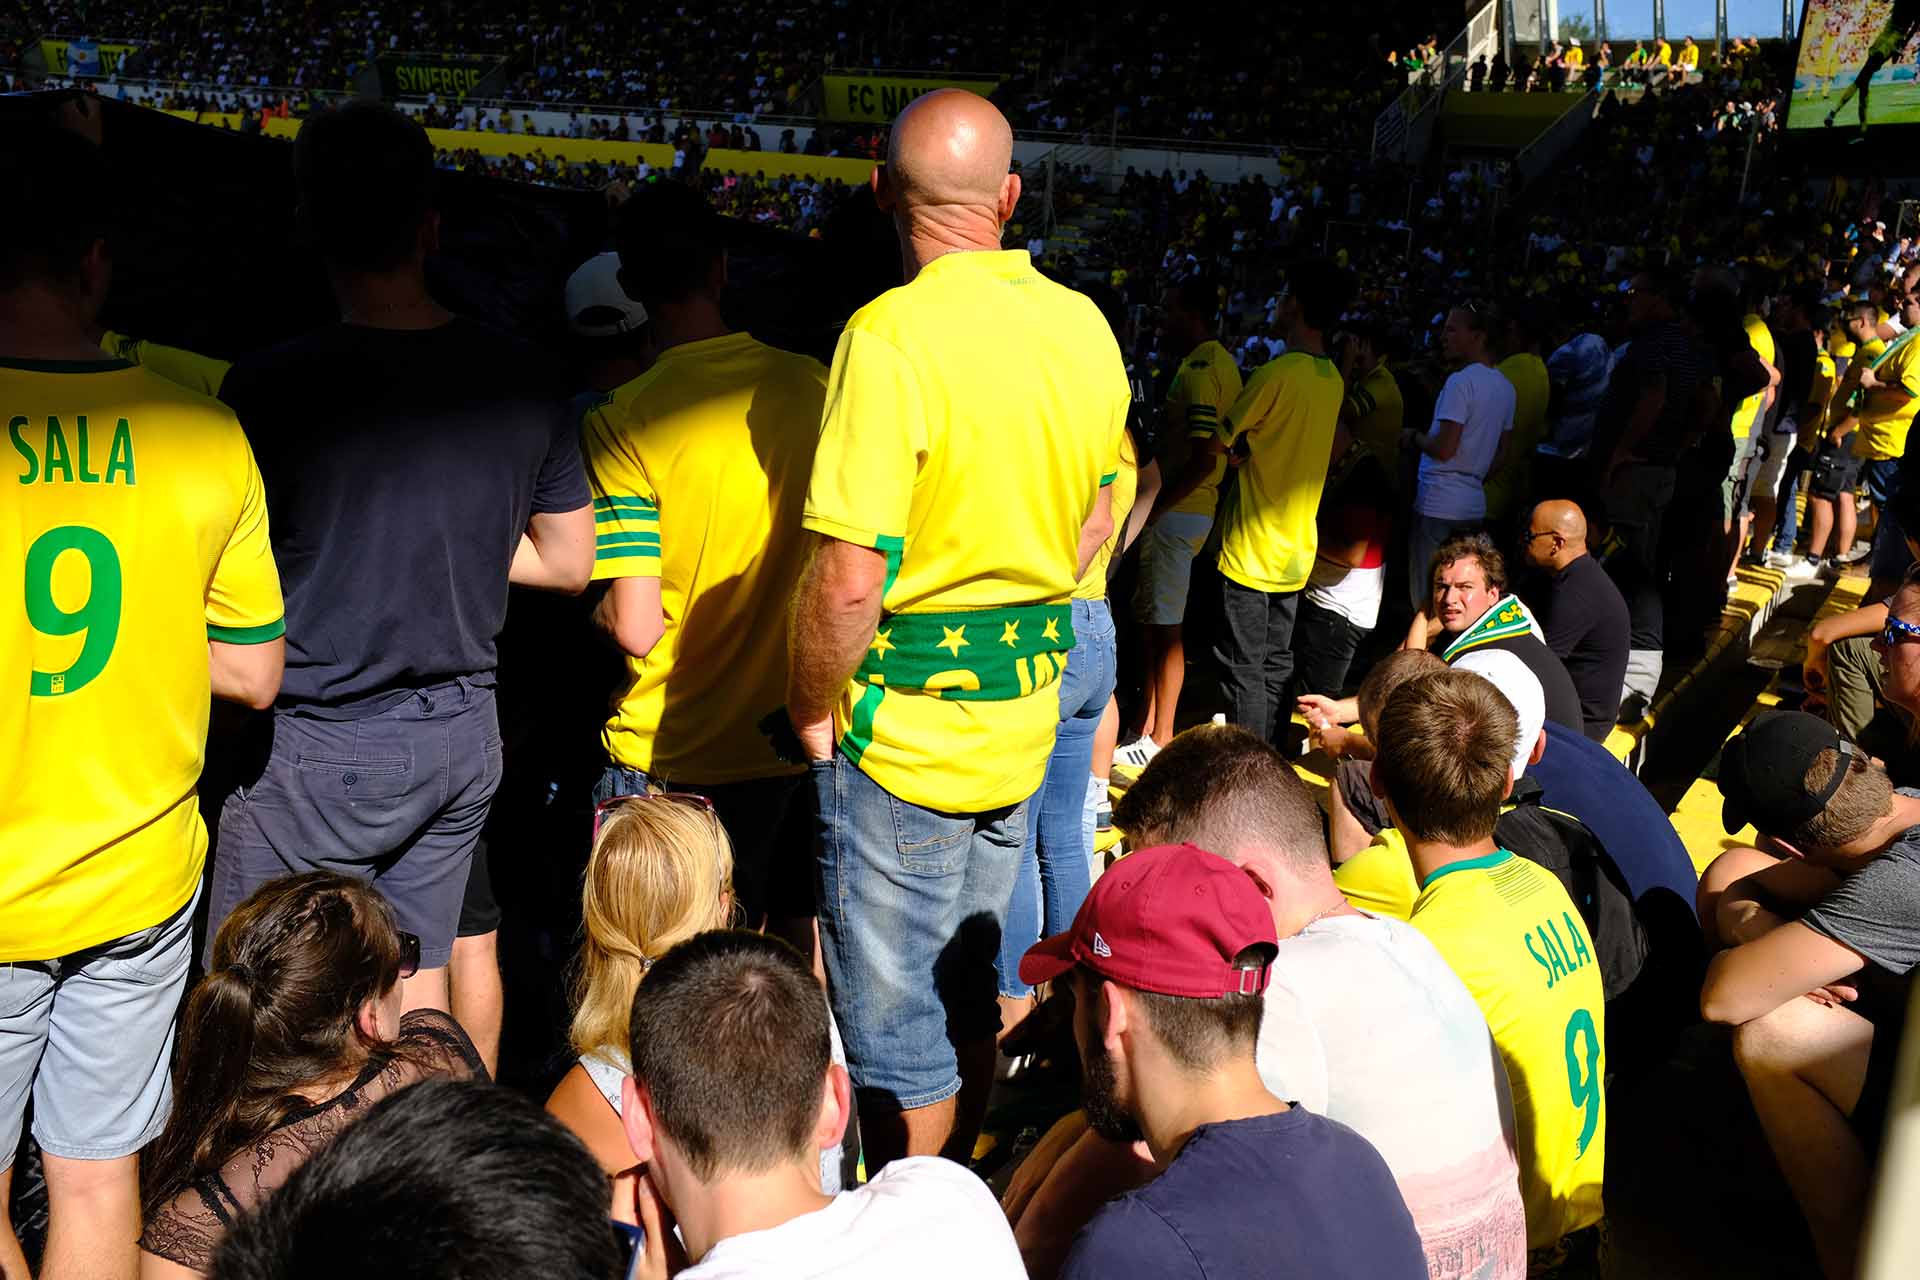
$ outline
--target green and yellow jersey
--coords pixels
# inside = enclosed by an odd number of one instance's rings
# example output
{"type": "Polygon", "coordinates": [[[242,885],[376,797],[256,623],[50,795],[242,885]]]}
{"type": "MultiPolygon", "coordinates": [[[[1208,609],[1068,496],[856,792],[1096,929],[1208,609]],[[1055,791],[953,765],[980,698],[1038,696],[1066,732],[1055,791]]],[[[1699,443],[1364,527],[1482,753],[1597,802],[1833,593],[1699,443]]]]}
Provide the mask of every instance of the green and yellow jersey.
{"type": "Polygon", "coordinates": [[[1506,850],[1445,865],[1426,878],[1409,919],[1437,948],[1474,997],[1488,1023],[1509,1077],[1515,1117],[1520,1177],[1530,1248],[1544,1247],[1601,1219],[1605,1140],[1604,1089],[1604,990],[1590,935],[1567,892],[1552,872],[1506,850]]]}
{"type": "Polygon", "coordinates": [[[281,588],[271,552],[262,480],[240,425],[225,407],[119,359],[94,362],[0,362],[0,392],[13,466],[0,508],[0,596],[18,603],[0,622],[0,666],[9,671],[0,699],[0,962],[51,959],[150,927],[185,905],[199,884],[208,838],[194,794],[203,763],[210,709],[209,639],[239,644],[273,641],[284,633],[281,588]]]}
{"type": "Polygon", "coordinates": [[[595,579],[658,576],[666,631],[646,658],[627,657],[629,681],[601,736],[610,760],[670,782],[722,783],[793,773],[797,767],[779,760],[758,723],[784,703],[787,679],[788,606],[805,557],[800,523],[825,395],[825,369],[814,359],[768,347],[743,332],[668,348],[648,371],[621,387],[584,417],[583,450],[596,519],[595,579]]]}
{"type": "Polygon", "coordinates": [[[1256,370],[1223,422],[1219,439],[1229,446],[1244,434],[1248,453],[1237,469],[1235,501],[1223,527],[1219,567],[1224,576],[1253,590],[1279,594],[1305,588],[1317,554],[1317,513],[1345,388],[1338,371],[1327,357],[1291,351],[1256,370]]]}
{"type": "MultiPolygon", "coordinates": [[[[1189,466],[1195,449],[1218,436],[1220,423],[1242,390],[1242,377],[1230,354],[1218,341],[1210,340],[1200,345],[1181,363],[1167,392],[1162,413],[1162,442],[1159,453],[1163,483],[1175,483],[1189,466]]],[[[1216,508],[1220,484],[1227,466],[1224,456],[1217,456],[1207,478],[1169,511],[1213,516],[1216,508]]]]}
{"type": "Polygon", "coordinates": [[[909,803],[953,813],[981,812],[1021,802],[1038,788],[1053,744],[1059,706],[1053,691],[1073,642],[1070,602],[1079,581],[1079,537],[1100,490],[1118,473],[1131,391],[1112,331],[1090,299],[1040,277],[1024,251],[948,253],[853,315],[837,346],[803,526],[818,533],[886,553],[882,614],[873,643],[834,711],[839,750],[883,788],[909,803]]]}

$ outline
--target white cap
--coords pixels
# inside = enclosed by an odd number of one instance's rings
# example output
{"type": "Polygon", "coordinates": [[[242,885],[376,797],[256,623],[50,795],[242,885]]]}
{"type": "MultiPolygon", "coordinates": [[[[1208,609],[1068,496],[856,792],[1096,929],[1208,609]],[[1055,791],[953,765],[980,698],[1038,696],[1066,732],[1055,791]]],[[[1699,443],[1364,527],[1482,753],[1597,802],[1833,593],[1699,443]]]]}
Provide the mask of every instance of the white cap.
{"type": "Polygon", "coordinates": [[[640,303],[626,294],[618,279],[620,261],[617,253],[608,251],[589,259],[571,275],[565,286],[564,299],[569,328],[577,336],[592,338],[612,337],[637,330],[647,322],[647,313],[640,303]]]}
{"type": "Polygon", "coordinates": [[[1521,659],[1510,651],[1492,648],[1480,648],[1463,654],[1451,664],[1455,669],[1469,671],[1481,676],[1494,686],[1515,710],[1519,720],[1519,733],[1512,766],[1512,776],[1517,780],[1525,771],[1546,719],[1545,697],[1540,681],[1521,659]]]}

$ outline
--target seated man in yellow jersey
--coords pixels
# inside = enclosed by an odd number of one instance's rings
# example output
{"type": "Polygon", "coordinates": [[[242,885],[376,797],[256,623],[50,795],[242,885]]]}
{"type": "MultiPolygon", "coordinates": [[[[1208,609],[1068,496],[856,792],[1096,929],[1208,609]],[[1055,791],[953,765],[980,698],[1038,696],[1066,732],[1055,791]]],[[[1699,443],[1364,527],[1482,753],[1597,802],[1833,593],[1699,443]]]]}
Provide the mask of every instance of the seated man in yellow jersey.
{"type": "Polygon", "coordinates": [[[1116,750],[1116,760],[1140,767],[1173,737],[1186,666],[1183,632],[1193,562],[1210,534],[1226,464],[1223,456],[1208,446],[1243,387],[1240,371],[1214,334],[1215,285],[1203,276],[1193,276],[1168,289],[1163,299],[1159,338],[1163,355],[1181,358],[1160,413],[1158,458],[1163,485],[1151,509],[1141,546],[1133,612],[1146,633],[1146,703],[1140,737],[1116,750]]]}
{"type": "Polygon", "coordinates": [[[1325,342],[1352,294],[1352,278],[1328,261],[1310,260],[1294,267],[1280,309],[1288,350],[1251,377],[1208,448],[1229,455],[1235,468],[1230,503],[1224,512],[1218,564],[1221,573],[1223,624],[1214,650],[1228,720],[1273,743],[1290,720],[1294,630],[1300,597],[1314,570],[1318,541],[1317,514],[1327,472],[1334,459],[1335,436],[1345,388],[1325,342]]]}
{"type": "Polygon", "coordinates": [[[1590,1265],[1598,1249],[1605,1142],[1604,992],[1591,938],[1570,896],[1552,872],[1497,846],[1492,833],[1512,783],[1519,722],[1513,707],[1483,676],[1449,670],[1406,683],[1392,694],[1382,712],[1373,780],[1406,844],[1422,888],[1411,917],[1473,994],[1493,1033],[1512,1090],[1522,1191],[1535,1274],[1571,1263],[1590,1265]]]}
{"type": "Polygon", "coordinates": [[[104,354],[89,335],[109,285],[105,222],[115,194],[94,145],[61,129],[14,125],[0,146],[0,387],[15,470],[0,502],[0,654],[9,673],[0,701],[0,1081],[0,1275],[25,1278],[29,1271],[6,1216],[13,1160],[30,1100],[51,1213],[39,1275],[56,1280],[132,1280],[140,1222],[136,1153],[158,1133],[168,1114],[173,1023],[191,959],[191,927],[208,841],[196,800],[212,695],[264,708],[279,689],[284,656],[281,588],[270,549],[261,476],[235,417],[216,402],[104,354]]]}
{"type": "MultiPolygon", "coordinates": [[[[1753,825],[1789,856],[1782,858],[1751,848],[1732,848],[1709,866],[1699,885],[1699,915],[1712,940],[1727,947],[1711,961],[1701,995],[1701,1013],[1710,1021],[1734,1026],[1733,1053],[1770,1146],[1801,1208],[1827,1280],[1853,1277],[1875,1156],[1882,1139],[1920,942],[1920,794],[1894,788],[1883,766],[1814,715],[1774,711],[1758,718],[1725,748],[1718,776],[1729,832],[1753,825]]],[[[1920,589],[1910,586],[1897,595],[1882,643],[1909,652],[1920,633],[1920,589]]],[[[1888,662],[1910,662],[1903,652],[1888,662]]]]}
{"type": "Polygon", "coordinates": [[[855,313],[838,343],[802,526],[817,535],[793,605],[788,713],[811,768],[819,806],[821,938],[831,996],[857,1094],[869,1175],[902,1154],[970,1157],[990,1086],[998,1018],[994,962],[1034,795],[1053,747],[1060,702],[1055,688],[1074,638],[1070,603],[1076,584],[1114,527],[1107,488],[1118,469],[1131,392],[1115,339],[1093,301],[1040,277],[1024,251],[999,251],[1002,229],[1018,199],[1010,126],[987,100],[948,89],[917,98],[895,122],[875,193],[895,219],[907,281],[855,313]]]}
{"type": "Polygon", "coordinates": [[[621,211],[618,232],[622,285],[645,305],[657,358],[650,369],[610,394],[584,418],[583,440],[596,520],[595,578],[612,582],[600,613],[627,656],[628,683],[601,736],[608,764],[594,795],[597,802],[658,791],[690,791],[709,798],[733,842],[735,890],[750,928],[777,921],[810,952],[811,930],[791,927],[812,917],[811,806],[801,795],[802,766],[781,759],[759,723],[783,704],[787,681],[787,611],[802,563],[800,523],[825,394],[826,370],[815,360],[767,346],[727,326],[720,305],[728,274],[723,225],[702,195],[681,183],[642,186],[621,211]]]}

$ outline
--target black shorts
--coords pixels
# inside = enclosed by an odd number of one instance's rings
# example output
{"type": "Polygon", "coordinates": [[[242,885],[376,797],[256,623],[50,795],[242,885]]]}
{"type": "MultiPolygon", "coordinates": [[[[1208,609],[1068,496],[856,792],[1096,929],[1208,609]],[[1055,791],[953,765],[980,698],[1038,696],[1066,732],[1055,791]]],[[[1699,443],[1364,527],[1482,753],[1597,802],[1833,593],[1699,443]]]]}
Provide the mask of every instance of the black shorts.
{"type": "Polygon", "coordinates": [[[1824,438],[1809,470],[1809,496],[1832,499],[1850,493],[1858,486],[1863,461],[1852,453],[1853,433],[1849,433],[1838,445],[1824,438]]]}
{"type": "Polygon", "coordinates": [[[456,932],[457,937],[472,937],[495,932],[500,926],[502,913],[494,892],[490,864],[490,855],[493,842],[491,825],[482,832],[471,861],[456,932]]]}

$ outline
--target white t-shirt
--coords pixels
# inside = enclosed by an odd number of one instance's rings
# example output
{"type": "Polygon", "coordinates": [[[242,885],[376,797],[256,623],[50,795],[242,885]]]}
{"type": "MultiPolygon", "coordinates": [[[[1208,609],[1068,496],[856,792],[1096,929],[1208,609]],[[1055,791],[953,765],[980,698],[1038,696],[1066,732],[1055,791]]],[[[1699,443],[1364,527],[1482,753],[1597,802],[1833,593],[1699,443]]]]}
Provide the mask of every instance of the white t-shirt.
{"type": "Polygon", "coordinates": [[[1361,914],[1319,920],[1297,935],[1281,940],[1265,1002],[1257,1053],[1259,1071],[1269,1092],[1355,1129],[1379,1150],[1394,1176],[1423,1241],[1432,1280],[1521,1280],[1527,1269],[1525,1210],[1519,1187],[1509,1086],[1490,1032],[1471,994],[1424,935],[1404,922],[1361,914]]]}
{"type": "Polygon", "coordinates": [[[1491,366],[1472,362],[1449,376],[1437,400],[1428,437],[1432,438],[1442,421],[1458,421],[1463,427],[1459,448],[1451,460],[1443,462],[1423,453],[1420,457],[1415,512],[1439,519],[1466,521],[1483,519],[1486,513],[1484,482],[1503,434],[1512,428],[1516,403],[1514,385],[1491,366]]]}
{"type": "Polygon", "coordinates": [[[1384,591],[1384,566],[1369,568],[1352,567],[1320,556],[1316,560],[1306,588],[1306,598],[1319,607],[1336,613],[1363,631],[1370,631],[1375,627],[1384,591]]]}
{"type": "Polygon", "coordinates": [[[681,1280],[820,1280],[883,1277],[905,1280],[1025,1280],[1026,1272],[1006,1218],[989,1188],[963,1167],[938,1157],[915,1157],[893,1161],[863,1188],[840,1193],[829,1206],[769,1229],[731,1237],[714,1246],[698,1264],[681,1273],[681,1280]]]}

